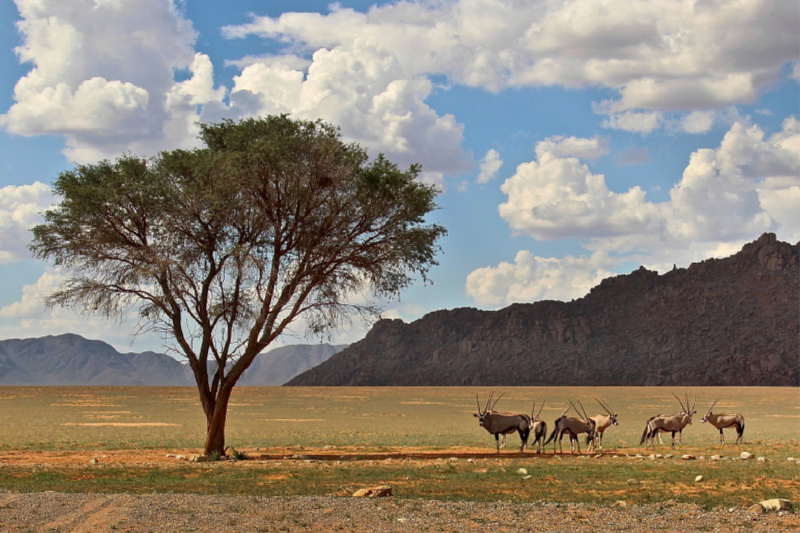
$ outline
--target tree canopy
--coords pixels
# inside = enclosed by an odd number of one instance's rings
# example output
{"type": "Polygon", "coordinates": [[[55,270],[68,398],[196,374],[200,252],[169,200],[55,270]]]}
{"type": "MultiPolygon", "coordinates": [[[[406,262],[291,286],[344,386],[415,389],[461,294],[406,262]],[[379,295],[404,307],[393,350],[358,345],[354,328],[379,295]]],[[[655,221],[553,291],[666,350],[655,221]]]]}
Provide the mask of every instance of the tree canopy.
{"type": "Polygon", "coordinates": [[[326,123],[295,120],[283,115],[201,125],[202,149],[166,151],[151,159],[127,155],[62,172],[52,186],[61,204],[44,213],[44,223],[33,228],[32,252],[39,258],[51,260],[69,274],[67,280],[46,302],[121,319],[138,305],[141,328],[159,331],[173,342],[173,348],[188,360],[194,374],[207,421],[206,453],[224,453],[227,405],[234,385],[259,354],[302,315],[313,335],[332,331],[357,316],[376,318],[381,310],[358,295],[366,293],[372,298],[395,297],[419,275],[424,281],[439,249],[436,241],[447,232],[442,226],[426,223],[425,216],[436,208],[436,189],[417,180],[421,167],[413,164],[406,172],[381,155],[371,161],[364,147],[343,142],[339,129],[326,123]]]}

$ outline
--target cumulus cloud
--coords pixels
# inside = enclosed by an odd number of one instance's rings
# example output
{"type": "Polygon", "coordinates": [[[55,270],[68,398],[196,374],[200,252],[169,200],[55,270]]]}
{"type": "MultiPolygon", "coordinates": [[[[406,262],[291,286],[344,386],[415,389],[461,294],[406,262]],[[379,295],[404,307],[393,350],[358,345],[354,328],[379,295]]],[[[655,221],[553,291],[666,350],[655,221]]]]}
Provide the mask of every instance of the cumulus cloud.
{"type": "Polygon", "coordinates": [[[622,194],[611,192],[606,185],[604,176],[591,173],[588,166],[575,157],[563,157],[559,155],[558,145],[545,141],[536,146],[537,160],[519,165],[515,174],[502,185],[501,189],[508,197],[508,201],[499,206],[499,213],[516,232],[527,234],[539,240],[549,240],[568,237],[593,238],[611,235],[624,235],[629,233],[633,227],[643,230],[657,231],[659,225],[663,223],[658,214],[658,208],[645,202],[645,193],[637,186],[622,194]]]}
{"type": "Polygon", "coordinates": [[[523,250],[518,252],[513,263],[503,262],[496,267],[487,267],[478,269],[469,274],[466,281],[466,292],[478,305],[493,307],[519,302],[531,302],[545,299],[566,300],[582,297],[603,279],[613,274],[607,269],[615,265],[605,252],[596,252],[588,257],[580,257],[566,256],[562,258],[545,258],[536,256],[529,251],[523,250]]]}
{"type": "Polygon", "coordinates": [[[6,264],[30,258],[30,253],[27,249],[30,239],[30,229],[41,221],[40,213],[49,208],[54,200],[49,186],[36,181],[33,185],[13,186],[9,185],[0,189],[0,264],[6,264]]]}
{"type": "Polygon", "coordinates": [[[592,160],[597,159],[608,153],[608,143],[607,139],[600,137],[595,137],[590,139],[573,137],[553,136],[546,139],[536,145],[536,154],[540,158],[547,154],[551,156],[560,158],[573,157],[592,160]]]}
{"type": "Polygon", "coordinates": [[[66,137],[65,156],[81,163],[114,156],[126,151],[150,154],[162,149],[193,146],[196,142],[197,106],[210,101],[221,101],[226,89],[213,87],[213,68],[208,57],[192,50],[196,36],[191,23],[182,16],[170,0],[121,0],[116,2],[37,0],[16,0],[22,18],[17,24],[23,42],[16,50],[21,62],[33,64],[31,70],[17,82],[14,91],[14,103],[0,121],[8,132],[21,135],[57,134],[66,137]],[[187,81],[175,82],[175,70],[187,69],[193,74],[187,81]]]}
{"type": "Polygon", "coordinates": [[[66,278],[60,269],[48,268],[34,284],[23,286],[21,300],[0,308],[0,338],[18,338],[39,337],[44,334],[55,335],[67,333],[73,333],[92,339],[100,338],[111,344],[121,352],[150,350],[163,351],[164,344],[157,334],[145,334],[137,339],[131,334],[136,330],[137,321],[136,312],[132,311],[123,323],[110,321],[99,315],[84,315],[62,307],[48,309],[44,304],[45,297],[55,291],[66,278]],[[130,348],[135,339],[135,348],[130,348]]]}
{"type": "MultiPolygon", "coordinates": [[[[499,206],[500,214],[514,231],[541,240],[561,238],[579,238],[587,240],[586,248],[602,255],[602,268],[610,270],[619,257],[662,271],[677,263],[683,266],[702,258],[729,255],[739,250],[744,243],[767,231],[777,232],[780,239],[792,242],[800,241],[800,220],[796,213],[800,200],[800,121],[791,116],[784,121],[781,131],[767,137],[758,126],[735,122],[716,149],[701,149],[694,152],[680,180],[670,191],[670,201],[649,203],[639,186],[620,194],[609,190],[602,175],[595,174],[577,158],[561,156],[547,140],[537,146],[537,159],[518,166],[515,174],[500,187],[509,200],[499,206]]],[[[543,284],[540,265],[551,264],[558,270],[560,260],[533,259],[529,252],[522,251],[514,263],[479,269],[468,276],[467,291],[481,305],[492,305],[545,298],[566,298],[555,285],[543,284]]],[[[596,279],[602,272],[584,268],[590,279],[596,279]]],[[[574,283],[566,285],[574,289],[571,295],[579,293],[574,283]]]]}
{"type": "Polygon", "coordinates": [[[287,113],[297,118],[313,120],[321,118],[340,127],[346,140],[357,142],[369,148],[373,156],[382,151],[402,166],[422,162],[425,181],[443,186],[444,174],[457,174],[468,169],[461,146],[463,139],[463,126],[450,114],[440,116],[425,102],[433,88],[432,82],[426,77],[407,72],[399,60],[387,52],[359,42],[354,46],[315,50],[312,61],[305,65],[287,56],[257,58],[251,57],[239,63],[243,66],[240,74],[233,78],[234,84],[230,94],[230,105],[207,106],[202,116],[203,120],[216,120],[220,117],[238,117],[267,114],[287,113]]]}
{"type": "Polygon", "coordinates": [[[602,175],[593,174],[578,158],[560,156],[543,143],[537,146],[537,160],[519,165],[516,173],[500,187],[508,196],[508,201],[499,206],[500,214],[514,230],[541,240],[576,237],[616,242],[618,237],[628,241],[635,235],[667,241],[683,243],[694,241],[726,241],[750,237],[764,231],[773,231],[780,227],[790,235],[796,234],[797,223],[786,216],[786,204],[777,198],[782,194],[791,199],[800,183],[800,123],[793,117],[786,120],[781,131],[766,139],[760,127],[737,123],[732,126],[717,149],[701,149],[693,153],[680,181],[670,190],[670,202],[649,203],[639,186],[620,194],[609,190],[602,175]]]}
{"type": "Polygon", "coordinates": [[[796,32],[799,14],[790,3],[749,0],[735,4],[665,0],[657,2],[583,0],[530,3],[507,0],[464,0],[448,2],[402,1],[370,9],[366,14],[334,6],[329,14],[287,13],[275,18],[255,17],[247,24],[225,27],[224,34],[231,39],[254,35],[284,43],[288,48],[314,54],[309,76],[318,62],[328,70],[332,64],[356,77],[378,78],[374,75],[390,66],[397,79],[409,80],[434,74],[445,75],[451,82],[497,91],[512,87],[560,85],[570,87],[597,85],[617,90],[617,98],[599,103],[595,111],[607,115],[606,127],[646,133],[664,124],[661,112],[687,112],[712,109],[753,100],[763,88],[779,78],[782,66],[797,59],[796,32]],[[348,57],[357,49],[366,62],[348,57]]]}
{"type": "Polygon", "coordinates": [[[603,127],[628,131],[646,134],[651,132],[660,126],[663,122],[663,115],[659,112],[642,112],[626,111],[621,113],[610,113],[608,117],[603,123],[603,127]]]}
{"type": "Polygon", "coordinates": [[[714,123],[716,113],[707,111],[695,111],[683,117],[682,124],[682,130],[688,133],[704,133],[711,129],[714,123]]]}
{"type": "Polygon", "coordinates": [[[477,179],[477,183],[486,183],[493,179],[501,167],[503,162],[496,150],[490,149],[480,162],[480,172],[477,179]]]}

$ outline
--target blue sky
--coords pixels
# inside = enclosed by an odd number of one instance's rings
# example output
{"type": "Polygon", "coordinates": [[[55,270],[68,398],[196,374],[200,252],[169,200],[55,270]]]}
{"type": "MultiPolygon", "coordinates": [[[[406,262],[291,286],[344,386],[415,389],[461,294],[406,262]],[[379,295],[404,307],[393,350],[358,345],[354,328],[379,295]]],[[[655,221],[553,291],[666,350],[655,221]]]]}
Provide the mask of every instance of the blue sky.
{"type": "MultiPolygon", "coordinates": [[[[196,122],[279,113],[337,123],[345,137],[402,164],[422,163],[424,180],[440,187],[439,208],[430,218],[448,227],[439,266],[431,271],[432,286],[415,285],[397,301],[385,303],[386,316],[411,321],[431,311],[467,306],[493,310],[518,302],[579,299],[604,277],[632,271],[641,265],[660,271],[708,258],[730,255],[767,230],[792,243],[800,241],[800,45],[800,12],[792,1],[689,2],[668,0],[562,1],[473,0],[384,2],[95,0],[0,0],[0,323],[0,339],[74,332],[132,351],[161,348],[162,339],[147,334],[133,339],[135,316],[120,325],[63,309],[45,310],[40,299],[64,280],[64,272],[32,258],[26,248],[40,212],[55,202],[48,186],[62,170],[129,152],[147,157],[163,150],[197,147],[196,122]]],[[[366,333],[358,324],[332,340],[352,343],[366,333]]],[[[284,342],[309,341],[300,335],[284,342]]]]}

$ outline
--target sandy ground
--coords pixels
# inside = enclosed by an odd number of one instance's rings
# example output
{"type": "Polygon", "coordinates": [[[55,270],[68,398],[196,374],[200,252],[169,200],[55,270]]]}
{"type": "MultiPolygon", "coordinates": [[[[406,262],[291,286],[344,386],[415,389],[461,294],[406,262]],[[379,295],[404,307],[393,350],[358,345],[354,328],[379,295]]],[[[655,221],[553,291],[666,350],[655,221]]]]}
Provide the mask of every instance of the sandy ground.
{"type": "MultiPolygon", "coordinates": [[[[303,497],[281,498],[258,496],[210,496],[187,494],[112,494],[16,493],[0,493],[0,532],[137,532],[281,532],[306,531],[385,532],[443,531],[447,532],[560,531],[592,532],[605,531],[651,532],[656,531],[728,531],[755,532],[800,530],[800,515],[792,513],[753,515],[742,509],[715,509],[707,512],[695,506],[672,501],[647,506],[601,507],[590,504],[572,504],[448,502],[388,498],[374,499],[339,497],[303,497]]],[[[107,466],[141,466],[176,465],[175,455],[191,456],[198,452],[191,450],[122,451],[101,452],[8,452],[0,455],[0,465],[23,467],[38,465],[57,467],[83,467],[94,458],[107,466]]],[[[376,459],[401,456],[413,460],[427,461],[454,454],[407,450],[369,456],[376,459]]],[[[250,456],[263,455],[262,460],[289,458],[305,453],[301,448],[278,450],[247,450],[250,456]]],[[[364,452],[350,449],[346,452],[308,451],[317,459],[338,459],[345,455],[364,452]]],[[[459,450],[474,457],[497,457],[482,450],[459,450]]]]}

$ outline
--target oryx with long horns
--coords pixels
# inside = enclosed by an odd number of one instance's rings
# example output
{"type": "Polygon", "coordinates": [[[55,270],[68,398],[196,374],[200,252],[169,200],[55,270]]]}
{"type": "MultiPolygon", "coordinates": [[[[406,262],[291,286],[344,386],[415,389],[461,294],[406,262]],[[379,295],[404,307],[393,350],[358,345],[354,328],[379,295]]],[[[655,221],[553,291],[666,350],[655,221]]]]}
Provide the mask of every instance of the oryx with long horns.
{"type": "Polygon", "coordinates": [[[674,451],[674,438],[676,433],[682,433],[683,428],[691,424],[693,413],[695,415],[696,397],[693,404],[690,409],[688,396],[685,393],[686,407],[678,397],[672,394],[679,402],[683,411],[676,415],[669,415],[651,418],[646,424],[644,431],[640,440],[640,444],[645,443],[645,449],[649,448],[646,441],[651,440],[653,444],[653,448],[655,451],[655,437],[658,432],[670,432],[672,436],[671,446],[674,451]]]}
{"type": "Polygon", "coordinates": [[[739,413],[734,414],[712,413],[712,409],[720,399],[716,399],[702,418],[701,423],[708,422],[719,430],[721,444],[725,444],[723,429],[733,427],[736,429],[737,437],[735,444],[739,444],[742,440],[745,427],[745,418],[739,413]]]}
{"type": "Polygon", "coordinates": [[[589,452],[594,451],[595,447],[598,446],[602,449],[603,432],[612,425],[618,425],[617,418],[618,414],[612,412],[612,410],[608,408],[606,404],[595,398],[596,402],[606,411],[607,415],[602,414],[591,417],[595,422],[595,426],[594,439],[590,441],[588,435],[586,443],[589,445],[589,452]]]}
{"type": "Polygon", "coordinates": [[[480,402],[477,395],[476,396],[478,411],[474,416],[479,418],[479,425],[485,429],[496,438],[497,449],[497,453],[500,454],[500,444],[499,440],[500,436],[515,432],[519,433],[521,440],[521,447],[519,453],[523,453],[527,443],[531,428],[531,418],[524,414],[513,414],[494,411],[494,407],[502,396],[502,393],[492,404],[493,392],[492,391],[482,412],[480,402]]]}
{"type": "MultiPolygon", "coordinates": [[[[595,423],[587,414],[580,401],[578,402],[583,412],[579,411],[570,400],[570,405],[563,411],[561,416],[554,422],[554,430],[546,442],[545,445],[557,438],[558,446],[563,455],[562,440],[565,433],[569,435],[571,453],[574,453],[575,445],[581,455],[578,438],[578,434],[587,433],[590,439],[594,439],[595,423]],[[570,407],[582,418],[570,418],[565,416],[570,407]]],[[[554,455],[555,453],[556,442],[554,442],[554,455]]]]}
{"type": "Polygon", "coordinates": [[[532,432],[534,437],[533,445],[537,447],[536,453],[543,453],[543,447],[545,439],[547,436],[547,425],[545,421],[540,419],[541,412],[545,402],[543,401],[538,412],[534,415],[536,402],[534,401],[531,413],[532,432]]]}
{"type": "MultiPolygon", "coordinates": [[[[537,450],[536,453],[542,453],[542,446],[547,435],[547,423],[539,418],[544,405],[543,401],[538,413],[535,413],[535,407],[536,403],[534,400],[530,417],[531,421],[531,431],[535,438],[532,444],[537,446],[537,450]]],[[[500,448],[505,448],[506,434],[500,434],[500,448]]],[[[516,430],[512,428],[508,433],[512,433],[516,430]]],[[[510,413],[501,413],[505,415],[510,413]]]]}

